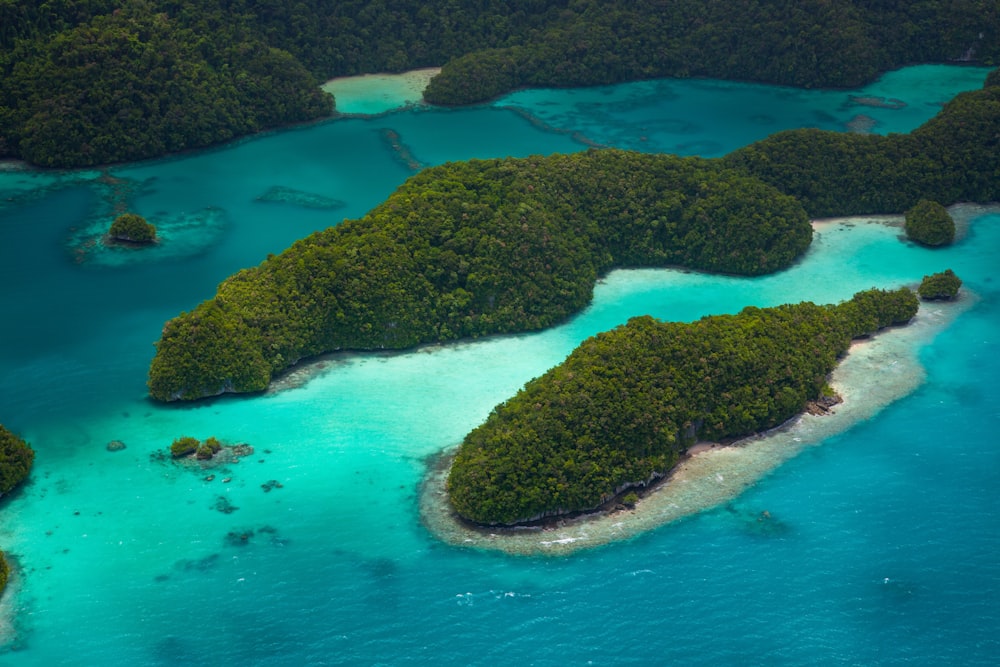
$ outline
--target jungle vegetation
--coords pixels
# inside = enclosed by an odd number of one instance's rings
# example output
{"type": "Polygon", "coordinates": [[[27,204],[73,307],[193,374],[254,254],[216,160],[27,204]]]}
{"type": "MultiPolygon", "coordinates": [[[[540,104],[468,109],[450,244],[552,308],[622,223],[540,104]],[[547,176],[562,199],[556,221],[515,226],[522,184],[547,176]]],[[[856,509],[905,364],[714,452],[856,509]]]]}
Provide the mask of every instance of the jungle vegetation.
{"type": "Polygon", "coordinates": [[[877,138],[815,130],[784,132],[715,160],[592,150],[581,154],[446,164],[415,175],[367,216],[312,235],[254,269],[242,271],[220,284],[216,297],[166,323],[149,373],[150,394],[157,400],[193,399],[220,393],[263,390],[274,374],[306,357],[333,350],[403,349],[425,342],[541,329],[567,318],[589,302],[596,277],[615,267],[679,265],[702,270],[757,275],[787,267],[808,245],[812,235],[799,201],[811,217],[905,211],[929,194],[941,202],[1000,200],[1000,87],[962,94],[914,133],[877,138]]]}
{"type": "Polygon", "coordinates": [[[34,450],[21,438],[0,425],[0,497],[8,493],[25,479],[29,474],[34,458],[34,450]]]}
{"type": "Polygon", "coordinates": [[[864,84],[881,72],[915,62],[967,61],[990,65],[1000,60],[1000,9],[993,0],[890,2],[886,0],[759,0],[741,4],[738,12],[725,0],[394,0],[297,0],[0,0],[0,157],[20,158],[42,166],[85,166],[140,159],[219,143],[269,128],[331,115],[332,100],[317,88],[318,81],[336,76],[444,65],[426,93],[429,100],[445,105],[481,101],[521,86],[583,86],[657,77],[705,76],[801,86],[844,87],[864,84]]]}
{"type": "Polygon", "coordinates": [[[993,76],[982,89],[959,94],[930,120],[909,134],[869,135],[804,129],[779,132],[721,158],[726,164],[745,170],[800,200],[812,218],[904,212],[925,198],[947,205],[962,201],[988,202],[1000,200],[1000,85],[992,85],[997,79],[993,76]]]}
{"type": "Polygon", "coordinates": [[[134,213],[123,213],[115,218],[110,227],[108,234],[111,239],[116,240],[143,244],[152,243],[156,238],[156,228],[143,217],[134,213]]]}
{"type": "Polygon", "coordinates": [[[176,459],[194,455],[197,460],[209,460],[222,449],[222,444],[218,439],[212,436],[201,442],[196,438],[189,436],[183,436],[174,440],[171,444],[169,448],[172,457],[176,459]]]}
{"type": "Polygon", "coordinates": [[[951,244],[955,236],[955,222],[944,206],[932,200],[922,199],[905,213],[904,227],[907,237],[924,245],[935,247],[951,244]]]}
{"type": "Polygon", "coordinates": [[[6,586],[9,576],[10,568],[3,552],[0,550],[0,593],[1,595],[6,586]]]}
{"type": "MultiPolygon", "coordinates": [[[[0,497],[8,493],[20,484],[29,475],[34,459],[34,452],[28,443],[10,431],[0,424],[0,497]]],[[[0,594],[2,594],[9,577],[10,567],[2,550],[0,550],[0,594]]]]}
{"type": "Polygon", "coordinates": [[[944,272],[936,273],[929,276],[924,276],[918,288],[918,293],[921,298],[925,300],[950,300],[956,297],[963,281],[950,269],[946,269],[944,272]]]}
{"type": "Polygon", "coordinates": [[[905,288],[895,291],[868,290],[839,305],[819,306],[809,302],[772,308],[747,307],[736,315],[709,316],[692,323],[660,322],[646,315],[584,341],[565,361],[529,383],[511,399],[495,408],[485,422],[467,435],[454,458],[447,484],[448,497],[459,516],[481,524],[508,525],[595,509],[623,492],[639,488],[666,474],[695,440],[720,440],[748,435],[777,426],[803,411],[808,401],[819,397],[829,375],[853,338],[867,336],[884,327],[908,322],[918,311],[917,296],[905,288]]]}
{"type": "Polygon", "coordinates": [[[771,187],[710,160],[593,149],[576,154],[449,163],[417,174],[366,216],[311,235],[256,267],[237,273],[219,285],[216,297],[166,323],[149,374],[150,393],[157,400],[192,399],[220,393],[263,390],[272,376],[305,357],[336,350],[404,349],[428,342],[541,329],[561,321],[590,303],[596,278],[614,267],[671,265],[744,275],[759,275],[784,268],[805,251],[811,240],[811,225],[800,204],[771,187]]]}

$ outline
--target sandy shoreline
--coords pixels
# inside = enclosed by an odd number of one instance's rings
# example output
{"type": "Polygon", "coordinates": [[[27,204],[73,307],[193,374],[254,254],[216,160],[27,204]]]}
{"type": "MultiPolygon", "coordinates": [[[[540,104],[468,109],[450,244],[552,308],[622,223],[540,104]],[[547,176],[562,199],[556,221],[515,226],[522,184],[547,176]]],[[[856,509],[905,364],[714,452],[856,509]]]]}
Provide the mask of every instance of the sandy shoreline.
{"type": "Polygon", "coordinates": [[[445,543],[526,555],[561,555],[636,536],[653,528],[728,502],[783,463],[803,450],[870,418],[886,406],[912,392],[923,383],[925,375],[918,358],[919,350],[978,299],[965,289],[958,301],[922,303],[918,314],[909,325],[885,330],[875,337],[854,342],[848,354],[831,375],[831,385],[844,400],[827,414],[818,416],[805,413],[774,430],[729,444],[701,443],[693,447],[658,488],[644,497],[630,510],[597,513],[549,526],[495,530],[468,527],[451,513],[444,489],[450,458],[441,460],[429,470],[420,494],[421,517],[426,527],[445,543]]]}
{"type": "Polygon", "coordinates": [[[423,93],[431,78],[440,72],[440,68],[424,68],[396,74],[381,73],[331,79],[321,85],[321,89],[334,95],[336,103],[336,111],[341,114],[352,115],[376,115],[401,108],[423,104],[423,93]]]}
{"type": "MultiPolygon", "coordinates": [[[[992,204],[958,203],[946,208],[955,222],[955,235],[954,242],[959,242],[967,236],[971,220],[983,215],[1000,211],[1000,205],[992,204]]],[[[905,218],[900,214],[874,216],[865,216],[861,218],[867,223],[875,223],[899,228],[902,235],[905,218]]],[[[860,219],[856,217],[837,217],[831,218],[816,219],[811,221],[814,231],[831,224],[848,223],[855,223],[860,219]]]]}

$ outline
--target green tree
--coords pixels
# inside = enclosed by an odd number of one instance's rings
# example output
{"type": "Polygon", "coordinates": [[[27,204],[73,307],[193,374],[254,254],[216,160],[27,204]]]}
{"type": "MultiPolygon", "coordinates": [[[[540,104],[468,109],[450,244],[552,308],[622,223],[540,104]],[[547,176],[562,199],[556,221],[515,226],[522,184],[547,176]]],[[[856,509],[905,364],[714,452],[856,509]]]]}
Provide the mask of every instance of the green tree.
{"type": "Polygon", "coordinates": [[[946,269],[944,272],[936,273],[929,276],[924,276],[919,286],[918,291],[919,296],[925,300],[949,300],[954,299],[957,295],[962,283],[961,279],[950,269],[946,269]]]}
{"type": "Polygon", "coordinates": [[[868,290],[839,305],[819,306],[808,302],[771,308],[748,307],[736,315],[710,316],[693,323],[659,322],[648,316],[633,318],[627,324],[585,340],[560,364],[527,384],[516,395],[495,408],[485,422],[467,435],[453,460],[446,491],[455,510],[466,519],[483,524],[514,524],[595,509],[619,495],[632,493],[667,474],[687,447],[697,439],[715,440],[738,437],[772,428],[803,411],[807,402],[828,392],[827,377],[855,337],[866,336],[886,326],[908,322],[917,313],[918,299],[909,289],[892,291],[868,290]]]}
{"type": "Polygon", "coordinates": [[[924,199],[905,212],[905,230],[909,238],[922,244],[935,247],[949,244],[953,242],[955,234],[955,226],[954,221],[945,207],[936,202],[924,199]]]}
{"type": "Polygon", "coordinates": [[[34,452],[28,443],[4,427],[0,424],[0,496],[8,493],[19,484],[28,476],[34,460],[34,452]]]}
{"type": "Polygon", "coordinates": [[[156,228],[140,215],[132,213],[125,213],[116,217],[109,229],[108,235],[115,240],[144,244],[151,243],[156,240],[156,228]]]}

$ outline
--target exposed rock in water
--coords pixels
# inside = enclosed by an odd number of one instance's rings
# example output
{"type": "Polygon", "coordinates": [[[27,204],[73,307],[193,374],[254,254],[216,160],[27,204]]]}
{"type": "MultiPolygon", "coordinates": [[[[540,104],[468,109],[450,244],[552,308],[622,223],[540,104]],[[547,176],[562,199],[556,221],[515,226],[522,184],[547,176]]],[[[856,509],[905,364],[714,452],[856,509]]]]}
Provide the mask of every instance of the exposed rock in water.
{"type": "Polygon", "coordinates": [[[808,414],[821,416],[831,413],[834,406],[843,402],[843,400],[837,393],[829,396],[822,396],[808,403],[805,410],[808,414]]]}

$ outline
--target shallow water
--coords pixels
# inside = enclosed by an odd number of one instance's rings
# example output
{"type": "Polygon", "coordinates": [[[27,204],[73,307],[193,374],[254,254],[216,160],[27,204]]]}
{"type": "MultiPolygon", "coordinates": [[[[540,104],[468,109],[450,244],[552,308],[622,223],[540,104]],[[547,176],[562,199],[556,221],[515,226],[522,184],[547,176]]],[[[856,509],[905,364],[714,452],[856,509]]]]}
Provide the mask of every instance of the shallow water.
{"type": "MultiPolygon", "coordinates": [[[[742,279],[669,271],[619,271],[603,280],[589,309],[552,331],[388,354],[332,356],[296,387],[253,398],[222,399],[191,406],[158,406],[145,400],[145,372],[163,321],[211,296],[218,281],[316,229],[365,213],[412,172],[406,153],[425,165],[469,157],[579,150],[585,145],[570,133],[545,131],[527,115],[488,107],[460,111],[414,110],[368,119],[348,119],[266,136],[183,158],[77,173],[0,172],[0,302],[6,321],[0,332],[0,421],[30,440],[39,454],[29,484],[2,505],[0,546],[22,563],[23,576],[0,603],[15,619],[1,663],[13,665],[340,664],[723,664],[748,660],[769,664],[992,664],[1000,648],[998,515],[992,498],[1000,478],[998,446],[1000,292],[993,276],[1000,244],[1000,214],[974,214],[965,240],[936,252],[905,243],[891,224],[828,224],[800,264],[776,276],[742,279]],[[624,542],[564,558],[513,557],[447,546],[420,524],[418,494],[427,458],[454,445],[500,401],[567,355],[582,339],[642,313],[677,320],[796,300],[835,301],[872,286],[893,287],[953,267],[980,300],[919,353],[928,382],[869,421],[799,454],[729,503],[624,542]],[[167,239],[147,261],[116,261],[117,252],[80,244],[82,232],[108,218],[121,198],[152,220],[214,220],[189,229],[184,246],[167,239]],[[153,457],[180,434],[251,443],[256,453],[222,469],[193,471],[153,457]],[[764,531],[757,520],[765,509],[775,521],[764,531]],[[115,438],[128,446],[123,452],[104,449],[115,438]]],[[[915,83],[884,95],[908,100],[907,112],[934,104],[940,92],[915,83]]],[[[774,115],[788,106],[787,90],[774,90],[774,115]]],[[[630,120],[621,116],[606,131],[627,134],[630,120]]],[[[624,105],[632,93],[625,87],[605,98],[624,105]]],[[[548,99],[559,104],[580,91],[553,91],[548,99]]],[[[721,85],[715,106],[731,106],[721,85]]]]}

